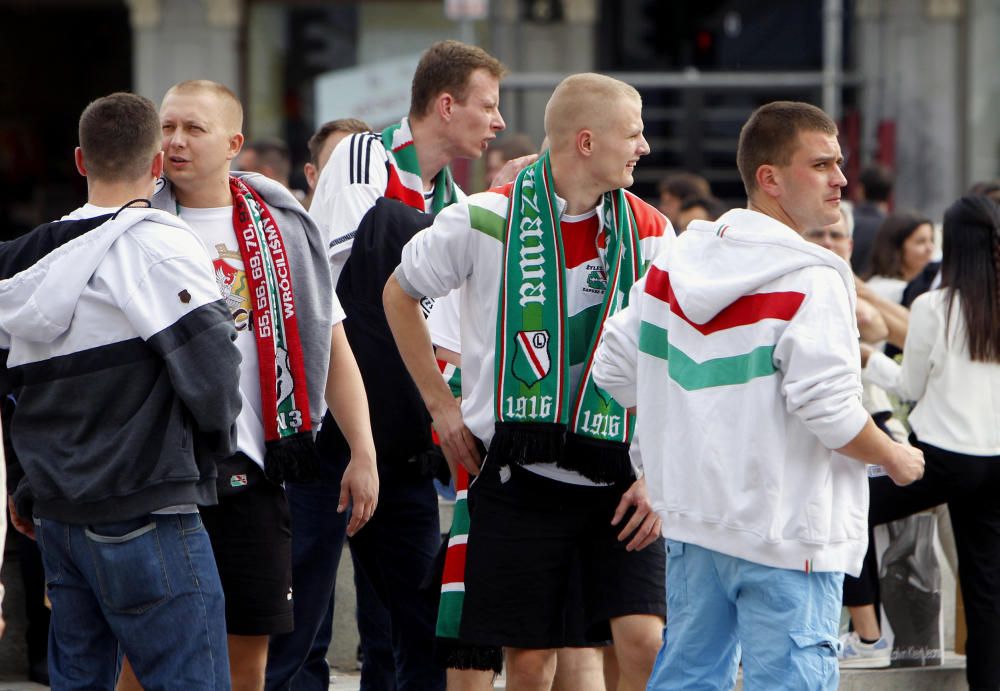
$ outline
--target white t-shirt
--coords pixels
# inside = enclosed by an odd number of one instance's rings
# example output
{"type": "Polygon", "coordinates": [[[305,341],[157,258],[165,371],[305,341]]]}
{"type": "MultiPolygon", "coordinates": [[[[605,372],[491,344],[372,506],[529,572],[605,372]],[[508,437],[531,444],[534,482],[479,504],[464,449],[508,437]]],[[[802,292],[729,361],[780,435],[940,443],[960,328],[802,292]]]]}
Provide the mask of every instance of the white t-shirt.
{"type": "MultiPolygon", "coordinates": [[[[178,216],[188,223],[205,245],[213,262],[216,278],[223,298],[232,313],[237,334],[236,343],[242,356],[240,371],[240,387],[242,408],[237,420],[237,449],[263,468],[265,444],[257,347],[253,331],[253,318],[249,286],[234,227],[232,206],[209,208],[192,208],[178,206],[178,216]]],[[[339,323],[345,317],[342,307],[334,294],[333,313],[333,324],[339,323]]]]}

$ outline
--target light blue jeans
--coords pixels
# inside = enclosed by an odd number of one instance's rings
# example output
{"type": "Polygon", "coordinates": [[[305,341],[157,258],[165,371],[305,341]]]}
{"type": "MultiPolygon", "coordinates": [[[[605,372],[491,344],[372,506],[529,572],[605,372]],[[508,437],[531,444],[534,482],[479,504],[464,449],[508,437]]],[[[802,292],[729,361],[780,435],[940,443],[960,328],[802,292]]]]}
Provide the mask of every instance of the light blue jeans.
{"type": "Polygon", "coordinates": [[[839,679],[837,656],[843,573],[812,573],[768,567],[686,543],[668,541],[668,614],[663,643],[647,687],[651,691],[715,691],[733,687],[742,650],[744,688],[748,691],[803,691],[836,690],[839,679]]]}
{"type": "Polygon", "coordinates": [[[49,670],[53,689],[115,689],[119,643],[145,690],[224,691],[230,688],[223,594],[210,542],[197,513],[189,514],[149,515],[126,521],[85,526],[35,519],[36,537],[41,551],[52,612],[49,640],[49,670]]]}

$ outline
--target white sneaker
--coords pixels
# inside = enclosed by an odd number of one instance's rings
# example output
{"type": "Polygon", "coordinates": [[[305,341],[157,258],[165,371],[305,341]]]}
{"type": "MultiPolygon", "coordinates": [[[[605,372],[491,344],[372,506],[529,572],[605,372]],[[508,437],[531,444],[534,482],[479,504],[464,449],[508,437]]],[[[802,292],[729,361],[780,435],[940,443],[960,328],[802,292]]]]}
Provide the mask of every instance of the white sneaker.
{"type": "Polygon", "coordinates": [[[840,668],[868,669],[885,668],[890,666],[891,660],[891,650],[886,641],[882,638],[871,644],[863,643],[856,632],[850,632],[839,637],[843,648],[838,655],[840,668]]]}

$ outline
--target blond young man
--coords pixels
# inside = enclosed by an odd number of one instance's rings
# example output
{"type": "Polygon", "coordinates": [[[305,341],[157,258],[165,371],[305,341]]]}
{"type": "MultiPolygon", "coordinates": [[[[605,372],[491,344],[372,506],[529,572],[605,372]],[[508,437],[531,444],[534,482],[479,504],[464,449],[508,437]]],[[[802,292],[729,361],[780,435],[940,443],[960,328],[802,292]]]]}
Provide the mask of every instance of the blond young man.
{"type": "Polygon", "coordinates": [[[340,322],[344,315],[335,302],[323,243],[310,218],[285,188],[261,175],[229,176],[229,164],[242,148],[242,107],[233,93],[221,84],[203,80],[178,83],[165,94],[160,110],[166,177],[152,203],[185,219],[209,249],[220,288],[232,312],[244,361],[239,380],[245,409],[238,421],[238,453],[220,464],[220,505],[204,514],[226,596],[226,618],[233,689],[259,690],[264,682],[268,636],[293,629],[290,524],[282,480],[311,480],[317,473],[313,435],[326,403],[345,431],[353,457],[344,474],[338,512],[352,508],[348,534],[361,529],[375,510],[378,486],[364,389],[340,322]]]}
{"type": "Polygon", "coordinates": [[[629,459],[631,416],[609,403],[590,381],[588,351],[607,313],[617,310],[647,261],[667,246],[674,233],[664,216],[622,189],[632,185],[635,163],[650,150],[642,134],[641,98],[631,86],[598,74],[581,74],[568,77],[555,89],[544,114],[550,150],[507,186],[473,196],[441,213],[432,226],[409,242],[385,291],[386,314],[403,358],[427,406],[450,464],[461,464],[477,478],[469,490],[471,517],[460,633],[464,642],[505,647],[508,689],[548,689],[552,683],[557,649],[582,636],[596,643],[614,637],[622,672],[619,689],[643,689],[659,644],[663,613],[663,555],[657,518],[649,512],[643,479],[636,480],[629,459]],[[461,286],[462,402],[458,403],[438,372],[419,306],[420,297],[443,295],[461,286]],[[572,592],[583,593],[584,611],[567,611],[572,592]]]}

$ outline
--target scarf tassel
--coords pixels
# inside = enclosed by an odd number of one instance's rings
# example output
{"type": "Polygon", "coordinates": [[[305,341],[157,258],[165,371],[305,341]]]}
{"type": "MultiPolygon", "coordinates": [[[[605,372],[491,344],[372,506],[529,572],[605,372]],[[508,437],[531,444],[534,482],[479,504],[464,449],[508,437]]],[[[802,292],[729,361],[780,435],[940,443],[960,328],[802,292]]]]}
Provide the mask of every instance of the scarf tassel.
{"type": "Polygon", "coordinates": [[[635,477],[630,458],[628,445],[623,443],[592,438],[568,433],[565,444],[564,453],[556,462],[556,466],[569,470],[574,470],[594,482],[615,484],[634,481],[635,477]]]}
{"type": "Polygon", "coordinates": [[[316,482],[320,475],[320,458],[311,431],[298,434],[266,442],[264,465],[265,474],[271,482],[279,485],[286,481],[297,483],[308,484],[316,482]]]}
{"type": "Polygon", "coordinates": [[[433,657],[436,663],[448,669],[491,671],[495,674],[499,674],[502,669],[503,660],[502,649],[498,647],[477,646],[465,643],[455,639],[436,638],[433,657]]]}
{"type": "Polygon", "coordinates": [[[502,464],[527,465],[538,463],[554,463],[561,468],[577,472],[593,482],[602,483],[621,483],[635,479],[630,460],[628,444],[590,438],[574,434],[567,434],[564,425],[552,423],[531,423],[497,422],[494,436],[489,448],[490,461],[502,464]]]}
{"type": "Polygon", "coordinates": [[[489,448],[490,461],[502,464],[525,465],[556,462],[562,458],[565,441],[565,426],[557,423],[540,423],[496,422],[495,433],[489,448]]]}

